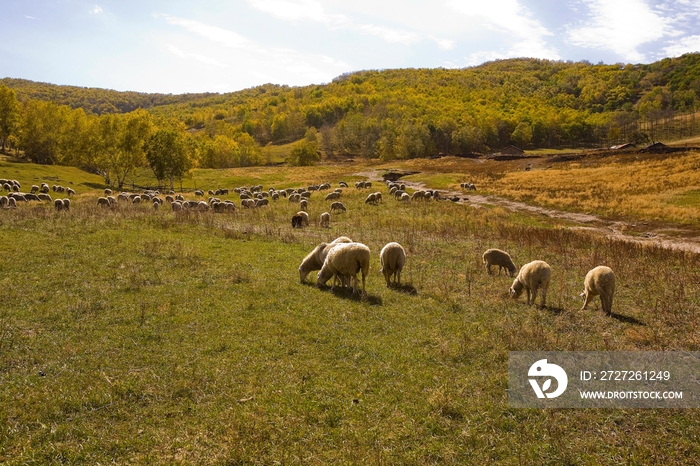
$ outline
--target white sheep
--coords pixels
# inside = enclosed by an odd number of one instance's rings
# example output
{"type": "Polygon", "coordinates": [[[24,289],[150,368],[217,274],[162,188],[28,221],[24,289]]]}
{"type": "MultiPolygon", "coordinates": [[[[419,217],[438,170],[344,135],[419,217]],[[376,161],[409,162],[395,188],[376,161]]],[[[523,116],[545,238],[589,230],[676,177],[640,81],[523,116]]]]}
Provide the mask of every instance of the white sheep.
{"type": "Polygon", "coordinates": [[[498,249],[489,249],[483,253],[482,259],[488,273],[488,274],[492,274],[491,266],[498,265],[499,274],[500,276],[502,268],[508,271],[509,276],[513,277],[517,269],[508,253],[498,249]]]}
{"type": "Polygon", "coordinates": [[[527,293],[527,304],[530,305],[535,302],[539,289],[543,290],[541,304],[544,307],[546,299],[546,295],[551,276],[551,267],[545,262],[540,260],[536,260],[522,266],[518,275],[509,290],[510,294],[513,299],[517,299],[522,293],[524,288],[527,293]]]}
{"type": "Polygon", "coordinates": [[[335,281],[338,280],[343,283],[346,277],[351,278],[353,283],[353,293],[357,293],[357,288],[358,282],[357,273],[361,271],[363,283],[362,291],[365,292],[365,284],[370,265],[370,249],[365,245],[361,243],[344,243],[337,244],[330,248],[323,265],[317,276],[317,286],[321,286],[333,276],[334,280],[331,290],[335,288],[335,281]]]}
{"type": "Polygon", "coordinates": [[[108,207],[110,205],[109,201],[107,197],[99,197],[97,200],[97,205],[100,206],[108,207]]]}
{"type": "Polygon", "coordinates": [[[302,261],[298,269],[301,283],[303,283],[310,272],[316,270],[320,270],[322,267],[329,250],[333,246],[340,243],[349,243],[353,242],[350,238],[343,236],[337,238],[330,243],[322,243],[315,247],[302,261]]]}
{"type": "Polygon", "coordinates": [[[380,271],[384,276],[386,281],[387,287],[391,286],[392,280],[398,285],[401,283],[401,273],[406,261],[406,254],[404,249],[398,242],[390,242],[383,247],[380,253],[380,261],[381,267],[380,271]]]}
{"type": "Polygon", "coordinates": [[[322,227],[329,228],[330,226],[330,214],[329,212],[325,212],[320,215],[320,220],[319,225],[322,227]]]}
{"type": "Polygon", "coordinates": [[[341,193],[339,192],[335,192],[335,191],[326,195],[324,200],[328,201],[340,199],[341,193]]]}
{"type": "Polygon", "coordinates": [[[405,203],[410,201],[411,198],[409,194],[405,192],[403,193],[402,193],[400,197],[400,201],[405,203]]]}
{"type": "Polygon", "coordinates": [[[588,272],[584,281],[584,292],[580,294],[584,299],[584,303],[581,310],[585,310],[592,297],[599,295],[600,297],[603,311],[608,315],[612,315],[612,306],[615,289],[615,275],[610,267],[604,266],[598,266],[588,272]]]}

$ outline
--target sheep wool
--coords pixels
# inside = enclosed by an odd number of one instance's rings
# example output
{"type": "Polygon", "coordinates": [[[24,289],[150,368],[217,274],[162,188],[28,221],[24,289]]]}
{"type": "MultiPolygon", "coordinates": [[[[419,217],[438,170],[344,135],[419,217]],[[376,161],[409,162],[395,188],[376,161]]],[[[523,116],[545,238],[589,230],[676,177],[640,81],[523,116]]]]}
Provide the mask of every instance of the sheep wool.
{"type": "Polygon", "coordinates": [[[330,243],[322,243],[315,247],[302,261],[298,269],[300,276],[300,282],[303,283],[310,272],[316,270],[320,270],[324,263],[327,255],[329,251],[334,245],[342,243],[350,243],[354,242],[350,238],[343,236],[337,238],[330,243]]]}
{"type": "Polygon", "coordinates": [[[499,274],[500,275],[503,268],[508,272],[509,276],[513,277],[517,269],[508,253],[498,249],[489,249],[483,253],[482,259],[488,273],[488,274],[492,274],[491,267],[495,265],[498,266],[499,274]]]}
{"type": "Polygon", "coordinates": [[[600,295],[602,309],[608,316],[612,314],[612,306],[615,289],[615,275],[611,268],[604,266],[598,266],[588,272],[584,281],[584,292],[580,294],[584,299],[584,303],[581,310],[585,310],[592,297],[600,295]]]}
{"type": "Polygon", "coordinates": [[[400,285],[401,281],[401,273],[406,261],[406,254],[404,249],[398,242],[390,242],[384,246],[380,252],[380,261],[381,267],[380,272],[384,275],[386,282],[388,288],[392,283],[392,277],[395,284],[400,285]]]}
{"type": "Polygon", "coordinates": [[[342,283],[346,277],[353,279],[353,293],[357,293],[357,288],[358,282],[357,273],[361,271],[363,283],[362,290],[365,293],[365,284],[370,265],[370,249],[365,245],[361,243],[344,243],[335,245],[331,248],[317,277],[317,287],[326,283],[332,276],[335,280],[331,288],[332,291],[335,286],[335,281],[338,280],[342,283]]]}
{"type": "Polygon", "coordinates": [[[514,281],[509,291],[512,298],[517,299],[522,293],[524,288],[527,293],[527,304],[530,305],[535,302],[538,291],[542,289],[541,307],[545,305],[547,291],[551,276],[551,267],[545,262],[538,259],[527,264],[523,265],[517,277],[514,281]]]}

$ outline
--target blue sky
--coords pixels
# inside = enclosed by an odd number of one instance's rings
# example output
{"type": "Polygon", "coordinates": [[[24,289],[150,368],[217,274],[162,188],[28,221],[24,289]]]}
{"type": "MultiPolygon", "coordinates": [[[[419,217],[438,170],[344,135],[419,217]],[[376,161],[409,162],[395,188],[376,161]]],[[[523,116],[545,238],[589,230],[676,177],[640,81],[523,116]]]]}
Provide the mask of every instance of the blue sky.
{"type": "Polygon", "coordinates": [[[0,36],[0,77],[13,77],[60,84],[146,92],[180,93],[189,92],[228,92],[268,83],[296,86],[329,82],[342,73],[366,69],[434,67],[461,68],[500,58],[527,57],[611,63],[648,63],[667,57],[700,50],[700,0],[396,0],[205,0],[195,1],[173,0],[3,0],[0,36]]]}

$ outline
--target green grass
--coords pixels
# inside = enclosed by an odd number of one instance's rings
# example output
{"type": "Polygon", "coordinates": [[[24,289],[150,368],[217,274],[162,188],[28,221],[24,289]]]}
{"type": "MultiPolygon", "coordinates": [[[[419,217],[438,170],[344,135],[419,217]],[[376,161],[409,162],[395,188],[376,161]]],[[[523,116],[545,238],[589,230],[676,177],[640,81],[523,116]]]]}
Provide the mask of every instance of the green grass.
{"type": "MultiPolygon", "coordinates": [[[[288,220],[299,207],[284,200],[265,208],[228,214],[182,214],[130,205],[107,211],[94,205],[99,192],[82,194],[67,213],[34,204],[0,212],[0,225],[6,239],[0,243],[2,305],[0,312],[0,462],[6,464],[164,464],[450,464],[519,463],[532,464],[693,463],[700,454],[700,417],[697,410],[515,410],[507,407],[507,353],[518,350],[698,350],[698,256],[606,240],[593,235],[507,215],[500,209],[476,209],[449,202],[398,204],[386,195],[379,207],[363,204],[367,191],[349,189],[342,195],[349,212],[332,216],[331,229],[292,230],[288,220]],[[299,283],[297,266],[314,245],[344,234],[369,246],[373,255],[365,297],[299,283]],[[506,296],[511,278],[486,275],[480,255],[491,246],[508,250],[518,265],[537,258],[546,260],[554,269],[546,308],[529,307],[506,296]],[[580,311],[584,275],[592,266],[605,263],[619,276],[613,318],[604,317],[597,300],[587,311],[580,311]],[[403,290],[387,289],[379,271],[378,250],[389,241],[399,241],[408,251],[403,290]]],[[[251,185],[263,175],[303,186],[311,177],[326,178],[341,169],[321,167],[294,172],[286,168],[234,170],[251,185]]],[[[315,193],[309,205],[312,220],[329,206],[315,193]]],[[[357,168],[349,167],[343,178],[351,179],[357,168]]]]}

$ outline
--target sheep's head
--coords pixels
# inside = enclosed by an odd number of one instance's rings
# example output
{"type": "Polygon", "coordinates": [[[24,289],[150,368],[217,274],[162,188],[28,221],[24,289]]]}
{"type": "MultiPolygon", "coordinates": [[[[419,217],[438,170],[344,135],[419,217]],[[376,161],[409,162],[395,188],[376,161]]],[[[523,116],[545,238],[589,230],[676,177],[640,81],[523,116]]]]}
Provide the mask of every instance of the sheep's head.
{"type": "Polygon", "coordinates": [[[522,293],[524,287],[523,286],[521,282],[516,278],[513,283],[509,290],[510,295],[513,299],[517,299],[522,293]]]}
{"type": "Polygon", "coordinates": [[[514,276],[516,271],[517,271],[517,267],[514,266],[508,269],[509,275],[511,277],[513,277],[514,276]]]}

